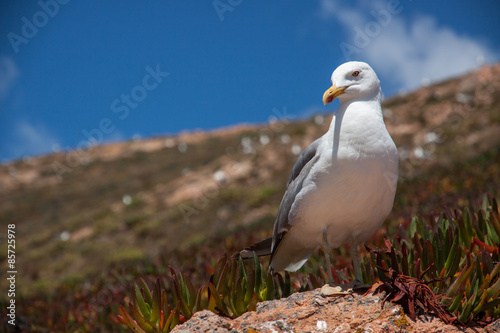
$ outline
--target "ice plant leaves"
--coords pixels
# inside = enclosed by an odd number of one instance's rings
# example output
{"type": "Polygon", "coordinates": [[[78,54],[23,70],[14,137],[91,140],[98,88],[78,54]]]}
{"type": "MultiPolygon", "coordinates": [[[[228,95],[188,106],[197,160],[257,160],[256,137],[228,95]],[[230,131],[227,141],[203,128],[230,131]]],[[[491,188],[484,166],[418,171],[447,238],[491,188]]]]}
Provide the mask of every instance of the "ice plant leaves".
{"type": "Polygon", "coordinates": [[[388,301],[401,304],[405,310],[410,314],[411,318],[415,320],[417,311],[419,308],[424,310],[425,312],[434,314],[442,319],[447,323],[453,323],[456,319],[446,308],[446,306],[440,302],[438,298],[432,291],[428,285],[434,281],[425,281],[412,277],[404,275],[400,272],[391,269],[383,271],[389,274],[389,278],[383,282],[376,282],[369,291],[376,293],[383,291],[387,293],[383,303],[388,301]]]}
{"type": "Polygon", "coordinates": [[[290,278],[287,273],[284,280],[280,275],[272,276],[263,269],[257,257],[245,263],[240,259],[223,257],[217,262],[208,284],[195,289],[188,276],[169,266],[172,305],[169,304],[166,291],[158,277],[151,291],[144,280],[140,279],[134,286],[132,294],[133,303],[129,303],[128,310],[120,305],[118,320],[136,332],[170,332],[176,325],[189,319],[195,312],[205,309],[230,318],[235,318],[248,311],[255,311],[257,302],[272,299],[289,296],[291,287],[290,278]]]}
{"type": "MultiPolygon", "coordinates": [[[[498,220],[498,206],[494,198],[485,195],[482,208],[476,212],[469,209],[451,211],[447,209],[435,220],[425,221],[419,218],[412,219],[409,237],[411,244],[396,236],[394,242],[386,240],[385,249],[369,250],[375,258],[375,268],[381,281],[375,284],[372,290],[388,292],[388,301],[396,301],[406,303],[406,307],[413,317],[415,313],[415,304],[426,311],[430,310],[447,322],[453,321],[465,324],[485,324],[500,316],[500,263],[499,250],[500,230],[498,220]]],[[[368,277],[365,282],[375,283],[368,277]]]]}

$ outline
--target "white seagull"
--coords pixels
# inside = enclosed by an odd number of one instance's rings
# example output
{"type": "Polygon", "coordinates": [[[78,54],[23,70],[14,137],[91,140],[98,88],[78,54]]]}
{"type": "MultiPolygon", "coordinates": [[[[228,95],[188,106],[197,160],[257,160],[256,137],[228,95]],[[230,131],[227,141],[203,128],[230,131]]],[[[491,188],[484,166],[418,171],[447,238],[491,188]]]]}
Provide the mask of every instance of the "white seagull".
{"type": "Polygon", "coordinates": [[[328,266],[330,264],[329,252],[331,247],[335,248],[351,242],[353,246],[353,264],[356,280],[361,282],[358,255],[358,243],[366,241],[379,229],[392,209],[396,190],[398,175],[398,151],[385,126],[381,106],[381,90],[377,75],[369,65],[363,62],[348,62],[339,66],[333,73],[331,77],[332,86],[323,95],[324,105],[332,102],[335,98],[339,99],[340,104],[334,115],[328,131],[304,150],[294,165],[274,226],[274,235],[241,252],[243,257],[271,254],[269,269],[273,272],[299,270],[317,248],[324,248],[328,266]]]}

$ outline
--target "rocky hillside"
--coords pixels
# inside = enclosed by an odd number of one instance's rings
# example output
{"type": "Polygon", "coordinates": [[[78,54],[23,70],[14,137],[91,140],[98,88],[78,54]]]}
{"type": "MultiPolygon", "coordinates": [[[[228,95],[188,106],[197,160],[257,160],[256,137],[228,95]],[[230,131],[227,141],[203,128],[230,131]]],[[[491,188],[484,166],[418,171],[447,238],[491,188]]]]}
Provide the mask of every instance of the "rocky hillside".
{"type": "MultiPolygon", "coordinates": [[[[18,275],[21,294],[28,295],[38,292],[50,292],[63,283],[83,280],[100,272],[102,268],[154,258],[173,250],[180,251],[205,244],[211,238],[230,234],[237,230],[253,230],[236,248],[269,234],[293,163],[302,149],[326,131],[332,115],[319,114],[306,120],[293,119],[285,110],[272,110],[275,116],[270,123],[261,125],[245,125],[209,132],[187,132],[174,136],[96,146],[89,150],[78,150],[16,161],[0,166],[0,220],[3,225],[15,222],[19,237],[17,259],[23,273],[18,275]]],[[[444,205],[463,206],[486,191],[498,196],[500,185],[500,65],[485,67],[461,77],[425,87],[415,92],[387,99],[383,104],[387,126],[399,149],[401,166],[397,198],[389,226],[404,223],[414,214],[426,214],[444,205]]],[[[195,260],[186,259],[181,265],[197,265],[195,260]]],[[[6,261],[6,253],[0,253],[2,266],[6,261]]]]}

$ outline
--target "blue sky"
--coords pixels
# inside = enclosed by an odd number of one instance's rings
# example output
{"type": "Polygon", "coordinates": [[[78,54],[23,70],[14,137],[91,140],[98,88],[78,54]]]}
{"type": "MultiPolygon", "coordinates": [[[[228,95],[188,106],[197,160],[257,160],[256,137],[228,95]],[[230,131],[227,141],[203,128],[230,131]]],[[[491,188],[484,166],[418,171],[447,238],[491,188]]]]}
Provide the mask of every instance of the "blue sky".
{"type": "Polygon", "coordinates": [[[171,1],[115,1],[42,0],[38,1],[0,1],[0,162],[51,152],[58,149],[68,150],[93,140],[98,143],[177,133],[183,130],[212,129],[242,123],[264,123],[277,114],[273,110],[286,110],[287,116],[303,117],[316,112],[331,112],[337,105],[322,107],[322,94],[329,86],[331,72],[340,64],[350,59],[368,61],[378,74],[385,97],[418,88],[422,84],[461,74],[482,64],[500,61],[500,30],[498,26],[500,7],[497,0],[475,1],[364,1],[319,0],[315,1],[251,1],[247,0],[171,1]]]}

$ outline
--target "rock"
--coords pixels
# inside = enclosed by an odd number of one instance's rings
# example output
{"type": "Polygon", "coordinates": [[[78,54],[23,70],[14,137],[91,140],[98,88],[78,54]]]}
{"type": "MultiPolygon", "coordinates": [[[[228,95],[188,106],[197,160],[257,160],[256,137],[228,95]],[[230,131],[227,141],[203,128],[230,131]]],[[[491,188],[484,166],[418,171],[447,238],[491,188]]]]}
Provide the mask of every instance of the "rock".
{"type": "Polygon", "coordinates": [[[181,325],[177,325],[172,332],[182,333],[193,332],[218,332],[222,333],[231,332],[236,332],[235,330],[231,330],[231,320],[217,315],[212,312],[207,310],[203,310],[194,314],[190,320],[185,323],[181,325]]]}
{"type": "Polygon", "coordinates": [[[275,332],[353,332],[357,333],[368,332],[401,332],[424,333],[436,332],[447,333],[457,332],[464,333],[487,333],[500,332],[500,319],[484,328],[479,327],[469,328],[458,327],[446,324],[440,319],[430,315],[422,315],[415,321],[405,314],[401,306],[391,303],[387,303],[382,307],[383,295],[371,295],[363,296],[356,294],[341,296],[321,296],[321,289],[308,292],[296,293],[285,299],[268,301],[259,303],[255,312],[248,312],[235,319],[225,318],[206,310],[196,313],[189,321],[176,327],[172,332],[178,333],[197,332],[252,332],[270,333],[275,332]]]}

